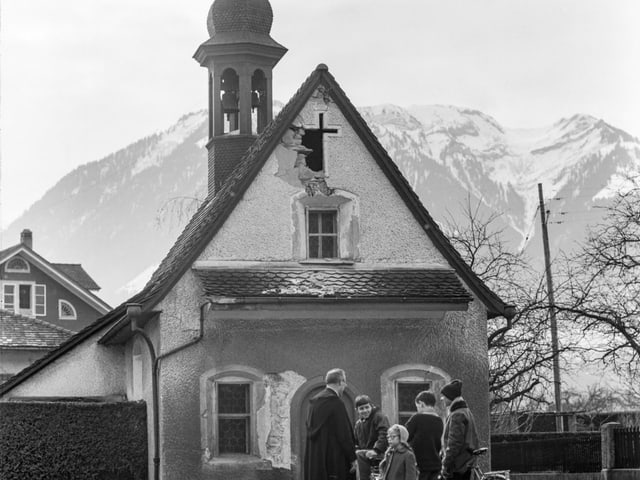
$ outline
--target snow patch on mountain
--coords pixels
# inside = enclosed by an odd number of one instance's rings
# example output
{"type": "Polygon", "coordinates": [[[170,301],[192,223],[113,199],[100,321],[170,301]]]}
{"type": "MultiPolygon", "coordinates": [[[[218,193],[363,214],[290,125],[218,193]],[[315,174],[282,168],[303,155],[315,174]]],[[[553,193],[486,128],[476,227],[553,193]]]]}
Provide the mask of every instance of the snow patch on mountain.
{"type": "Polygon", "coordinates": [[[200,111],[183,116],[177,123],[161,134],[159,139],[149,150],[145,155],[137,160],[130,173],[131,177],[135,176],[150,168],[160,166],[164,158],[166,158],[207,120],[207,115],[206,111],[200,111]]]}

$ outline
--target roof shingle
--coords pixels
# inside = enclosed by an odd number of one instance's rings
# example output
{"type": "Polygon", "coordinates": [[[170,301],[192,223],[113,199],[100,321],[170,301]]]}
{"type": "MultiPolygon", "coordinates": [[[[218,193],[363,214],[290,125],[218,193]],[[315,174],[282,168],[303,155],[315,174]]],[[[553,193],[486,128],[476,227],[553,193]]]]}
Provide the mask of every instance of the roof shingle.
{"type": "Polygon", "coordinates": [[[57,347],[72,336],[74,332],[36,318],[32,318],[24,316],[5,310],[0,310],[0,348],[5,349],[51,349],[57,347]]]}
{"type": "Polygon", "coordinates": [[[404,268],[364,270],[360,269],[325,268],[258,268],[256,269],[196,269],[196,273],[201,280],[206,295],[225,297],[296,298],[353,299],[370,299],[383,297],[388,301],[419,301],[429,303],[467,303],[473,299],[463,286],[453,270],[404,268]]]}

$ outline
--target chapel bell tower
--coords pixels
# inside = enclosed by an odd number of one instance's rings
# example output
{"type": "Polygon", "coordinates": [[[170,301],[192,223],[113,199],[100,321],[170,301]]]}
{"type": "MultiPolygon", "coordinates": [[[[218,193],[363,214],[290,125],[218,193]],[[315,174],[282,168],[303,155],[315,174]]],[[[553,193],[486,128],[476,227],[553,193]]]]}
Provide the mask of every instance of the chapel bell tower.
{"type": "Polygon", "coordinates": [[[193,57],[208,70],[209,117],[208,168],[208,185],[209,195],[215,194],[224,183],[241,157],[272,119],[272,69],[288,50],[272,39],[270,34],[273,18],[271,6],[268,0],[215,0],[210,9],[207,19],[209,39],[198,47],[193,57]]]}

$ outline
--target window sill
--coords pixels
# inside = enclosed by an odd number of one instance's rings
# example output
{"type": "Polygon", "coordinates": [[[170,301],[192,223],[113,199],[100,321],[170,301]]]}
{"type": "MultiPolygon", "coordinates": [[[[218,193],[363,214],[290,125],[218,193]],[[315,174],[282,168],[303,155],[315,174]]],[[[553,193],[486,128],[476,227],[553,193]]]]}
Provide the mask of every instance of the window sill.
{"type": "Polygon", "coordinates": [[[209,471],[221,473],[231,471],[236,472],[240,471],[271,470],[272,468],[271,462],[252,455],[242,454],[229,454],[213,457],[204,463],[204,468],[209,471]]]}
{"type": "Polygon", "coordinates": [[[353,260],[341,259],[307,259],[305,260],[300,260],[299,262],[300,264],[309,265],[352,265],[355,263],[353,260]]]}

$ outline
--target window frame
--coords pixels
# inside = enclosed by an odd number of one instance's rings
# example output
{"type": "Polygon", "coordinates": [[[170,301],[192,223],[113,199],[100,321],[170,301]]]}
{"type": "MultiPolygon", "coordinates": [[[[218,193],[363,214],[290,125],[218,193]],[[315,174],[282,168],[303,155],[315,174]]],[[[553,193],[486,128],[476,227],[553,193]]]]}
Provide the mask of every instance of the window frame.
{"type": "Polygon", "coordinates": [[[66,320],[70,321],[77,320],[77,311],[73,304],[67,300],[63,299],[58,299],[58,320],[66,320]],[[62,313],[62,308],[63,304],[69,307],[73,311],[73,315],[69,316],[62,313]]]}
{"type": "Polygon", "coordinates": [[[8,311],[15,312],[16,302],[16,294],[17,284],[13,283],[3,283],[2,288],[2,308],[8,311]],[[8,308],[6,298],[7,295],[10,295],[12,298],[12,302],[8,308]],[[11,293],[7,293],[8,287],[11,287],[12,291],[11,293]]]}
{"type": "Polygon", "coordinates": [[[46,306],[47,302],[46,285],[44,284],[35,284],[34,289],[34,304],[33,309],[35,317],[42,316],[46,316],[47,312],[46,306]],[[38,296],[42,297],[42,301],[40,304],[38,301],[38,296]],[[37,312],[39,307],[43,308],[42,309],[41,313],[37,312]],[[39,295],[38,290],[43,291],[39,295]]]}
{"type": "Polygon", "coordinates": [[[259,451],[257,421],[257,405],[261,405],[265,397],[264,373],[248,366],[236,365],[231,365],[225,367],[215,368],[204,373],[200,378],[200,393],[201,411],[206,412],[201,418],[201,445],[204,452],[204,461],[215,463],[218,458],[223,459],[232,457],[248,459],[260,456],[259,451]],[[243,454],[237,453],[220,453],[218,437],[218,411],[217,384],[240,383],[249,384],[249,430],[247,438],[248,444],[248,453],[243,454]]]}
{"type": "Polygon", "coordinates": [[[306,251],[308,260],[335,260],[340,258],[340,246],[339,223],[338,219],[339,213],[338,208],[312,207],[305,207],[306,225],[306,251]],[[310,229],[311,225],[310,216],[312,213],[327,214],[331,214],[332,218],[332,224],[333,232],[327,233],[322,232],[322,217],[318,217],[318,232],[311,233],[310,229]],[[322,256],[323,244],[323,238],[333,238],[334,246],[333,250],[336,255],[329,257],[322,256]],[[318,238],[318,257],[311,256],[310,241],[312,236],[318,238]]]}
{"type": "Polygon", "coordinates": [[[27,316],[31,317],[35,317],[35,288],[38,284],[34,281],[1,281],[2,289],[1,288],[2,293],[0,301],[0,307],[15,314],[27,316]],[[23,286],[29,286],[29,300],[30,308],[20,308],[20,302],[21,298],[20,287],[23,286]],[[6,298],[6,292],[8,287],[13,288],[13,303],[11,307],[7,307],[6,298]]]}
{"type": "Polygon", "coordinates": [[[15,256],[6,261],[4,268],[5,272],[10,273],[19,273],[23,274],[26,273],[30,273],[30,264],[23,258],[19,256],[15,256]],[[17,261],[22,261],[26,268],[27,269],[18,269],[10,267],[11,263],[17,261]]]}
{"type": "Polygon", "coordinates": [[[359,260],[360,219],[359,210],[359,200],[357,196],[349,192],[336,188],[331,196],[317,195],[310,195],[306,192],[299,192],[291,196],[291,202],[293,226],[293,234],[291,238],[292,258],[298,262],[308,264],[341,264],[352,263],[359,260]],[[308,247],[308,210],[336,210],[337,258],[314,258],[309,256],[308,247]]]}
{"type": "Polygon", "coordinates": [[[411,364],[400,364],[383,371],[380,377],[381,393],[381,409],[393,423],[398,423],[400,416],[397,383],[431,383],[431,387],[430,391],[436,395],[436,410],[443,416],[445,412],[445,407],[440,402],[438,393],[443,386],[451,380],[451,376],[443,370],[433,365],[413,363],[411,364]]]}

